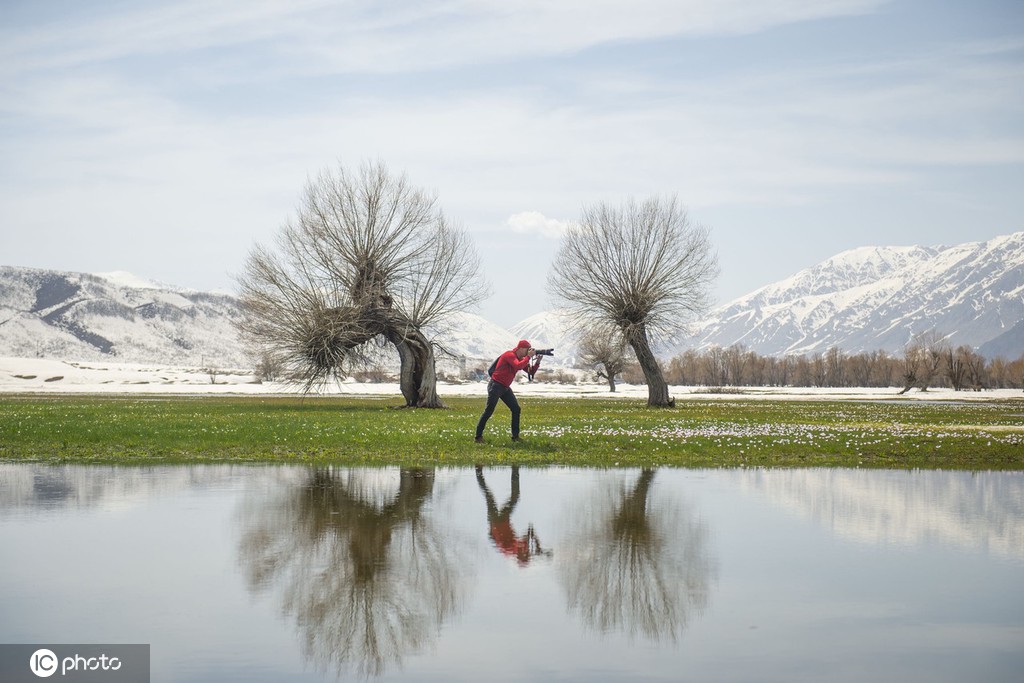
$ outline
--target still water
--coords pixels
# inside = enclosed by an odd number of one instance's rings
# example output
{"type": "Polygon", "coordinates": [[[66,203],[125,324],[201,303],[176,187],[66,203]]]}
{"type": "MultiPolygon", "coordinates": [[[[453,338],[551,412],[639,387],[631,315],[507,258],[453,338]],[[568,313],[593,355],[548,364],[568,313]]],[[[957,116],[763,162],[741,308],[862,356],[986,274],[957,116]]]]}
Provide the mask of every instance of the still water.
{"type": "Polygon", "coordinates": [[[1024,681],[1024,474],[834,470],[617,470],[505,468],[424,470],[203,466],[134,468],[0,464],[0,643],[150,643],[153,681],[855,681],[1024,681]]]}

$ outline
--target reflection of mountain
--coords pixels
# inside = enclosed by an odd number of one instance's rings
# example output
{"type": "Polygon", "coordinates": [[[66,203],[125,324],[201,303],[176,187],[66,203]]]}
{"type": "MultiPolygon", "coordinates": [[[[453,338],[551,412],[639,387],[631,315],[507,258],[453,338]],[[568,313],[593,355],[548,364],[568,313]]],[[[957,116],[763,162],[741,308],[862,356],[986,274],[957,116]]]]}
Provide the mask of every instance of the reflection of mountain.
{"type": "Polygon", "coordinates": [[[303,480],[250,493],[240,513],[242,531],[238,555],[253,592],[276,594],[284,613],[294,619],[306,656],[322,670],[333,670],[340,676],[350,665],[364,676],[384,674],[389,665],[400,665],[404,656],[422,651],[436,636],[442,624],[458,612],[465,584],[458,545],[450,535],[432,522],[427,506],[434,493],[433,471],[390,469],[384,470],[310,469],[303,480]]]}
{"type": "Polygon", "coordinates": [[[569,517],[570,535],[563,544],[565,552],[559,554],[559,568],[570,611],[577,612],[586,625],[602,633],[617,631],[655,641],[664,639],[675,640],[687,626],[691,613],[700,613],[707,605],[717,570],[708,550],[706,525],[674,500],[661,498],[669,492],[653,488],[655,470],[645,468],[631,485],[620,479],[607,485],[572,507],[569,517]]]}
{"type": "Polygon", "coordinates": [[[31,509],[35,511],[96,508],[109,510],[127,508],[158,495],[164,495],[188,489],[206,488],[238,474],[239,468],[231,466],[120,467],[83,465],[52,465],[0,463],[0,509],[31,509]]]}
{"type": "Polygon", "coordinates": [[[787,509],[809,517],[844,537],[868,543],[916,544],[932,539],[969,548],[984,548],[996,554],[1019,558],[1024,556],[1024,475],[1017,473],[987,473],[914,471],[817,470],[778,470],[735,473],[744,488],[764,493],[768,499],[787,509]]]}

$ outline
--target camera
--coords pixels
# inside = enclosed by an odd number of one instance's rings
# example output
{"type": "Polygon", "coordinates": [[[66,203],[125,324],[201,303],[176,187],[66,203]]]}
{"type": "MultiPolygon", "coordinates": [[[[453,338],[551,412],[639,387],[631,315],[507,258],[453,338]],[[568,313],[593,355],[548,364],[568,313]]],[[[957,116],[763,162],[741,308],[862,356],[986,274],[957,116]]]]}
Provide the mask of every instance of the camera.
{"type": "Polygon", "coordinates": [[[554,348],[549,348],[547,349],[534,349],[535,354],[539,356],[554,356],[554,348]]]}

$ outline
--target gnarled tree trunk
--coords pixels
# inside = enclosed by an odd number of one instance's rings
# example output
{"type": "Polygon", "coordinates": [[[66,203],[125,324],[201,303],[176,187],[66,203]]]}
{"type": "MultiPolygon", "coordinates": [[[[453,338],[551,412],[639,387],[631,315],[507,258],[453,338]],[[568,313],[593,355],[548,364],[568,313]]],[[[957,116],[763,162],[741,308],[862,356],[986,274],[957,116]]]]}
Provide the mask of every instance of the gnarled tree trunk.
{"type": "Polygon", "coordinates": [[[444,406],[437,394],[435,360],[432,346],[423,333],[417,329],[398,330],[393,328],[388,331],[387,337],[395,346],[399,353],[401,363],[400,378],[400,387],[407,407],[432,408],[443,408],[444,406]]]}
{"type": "Polygon", "coordinates": [[[605,372],[598,372],[597,375],[599,377],[603,377],[607,382],[609,386],[610,392],[614,393],[616,390],[615,374],[614,371],[606,366],[605,368],[605,372]]]}
{"type": "Polygon", "coordinates": [[[649,392],[648,407],[674,407],[675,401],[669,398],[668,387],[659,364],[651,349],[645,325],[637,325],[626,337],[634,351],[645,377],[649,392]]]}

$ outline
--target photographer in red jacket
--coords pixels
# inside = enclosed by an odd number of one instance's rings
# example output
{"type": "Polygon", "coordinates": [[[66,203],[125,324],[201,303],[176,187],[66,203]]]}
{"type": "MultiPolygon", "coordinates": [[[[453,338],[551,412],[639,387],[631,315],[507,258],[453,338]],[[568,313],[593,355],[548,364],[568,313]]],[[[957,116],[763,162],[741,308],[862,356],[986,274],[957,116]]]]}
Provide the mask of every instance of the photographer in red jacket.
{"type": "Polygon", "coordinates": [[[527,368],[535,353],[528,340],[520,340],[515,349],[504,352],[496,361],[488,386],[488,394],[486,406],[476,428],[476,443],[483,443],[483,433],[487,422],[495,410],[498,400],[503,401],[509,408],[512,415],[511,432],[513,441],[519,441],[520,419],[520,407],[511,387],[517,373],[527,368]]]}

